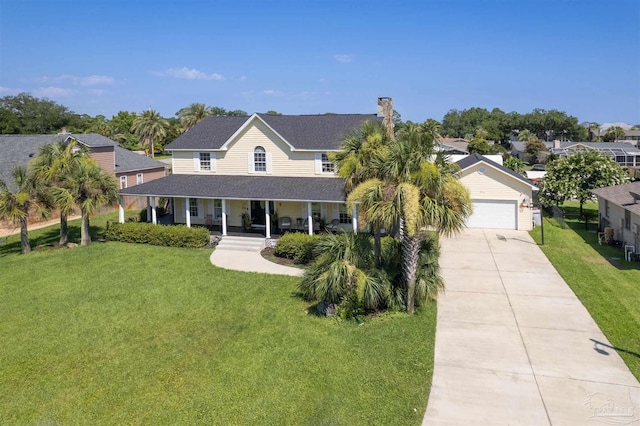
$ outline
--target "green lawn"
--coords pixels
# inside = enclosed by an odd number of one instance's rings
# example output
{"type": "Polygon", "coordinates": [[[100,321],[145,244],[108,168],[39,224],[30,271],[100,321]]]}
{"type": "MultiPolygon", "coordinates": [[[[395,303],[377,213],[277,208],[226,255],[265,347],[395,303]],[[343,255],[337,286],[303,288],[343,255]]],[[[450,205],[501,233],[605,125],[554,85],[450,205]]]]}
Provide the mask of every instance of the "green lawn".
{"type": "MultiPolygon", "coordinates": [[[[295,293],[296,278],[225,271],[209,264],[210,250],[180,249],[116,243],[99,243],[72,249],[42,250],[21,256],[16,235],[0,247],[0,424],[186,424],[316,424],[335,425],[370,424],[421,424],[432,378],[436,307],[432,303],[412,317],[401,314],[388,314],[356,323],[317,317],[305,311],[306,305],[295,293]]],[[[31,232],[32,242],[44,243],[57,240],[57,226],[31,232]]],[[[106,218],[93,218],[94,232],[99,232],[106,218]]],[[[79,234],[77,222],[71,222],[73,239],[79,234]]]]}
{"type": "MultiPolygon", "coordinates": [[[[640,263],[629,263],[623,260],[624,256],[622,249],[606,246],[601,246],[597,243],[596,224],[592,223],[586,232],[584,223],[575,218],[566,220],[567,228],[562,229],[553,221],[545,217],[545,245],[541,247],[548,258],[585,306],[609,340],[624,360],[636,378],[640,379],[640,263]]],[[[597,218],[597,203],[588,203],[584,208],[593,218],[597,218]]],[[[566,203],[565,210],[569,213],[577,213],[577,203],[566,203]]],[[[540,227],[530,233],[536,241],[540,243],[540,227]]]]}

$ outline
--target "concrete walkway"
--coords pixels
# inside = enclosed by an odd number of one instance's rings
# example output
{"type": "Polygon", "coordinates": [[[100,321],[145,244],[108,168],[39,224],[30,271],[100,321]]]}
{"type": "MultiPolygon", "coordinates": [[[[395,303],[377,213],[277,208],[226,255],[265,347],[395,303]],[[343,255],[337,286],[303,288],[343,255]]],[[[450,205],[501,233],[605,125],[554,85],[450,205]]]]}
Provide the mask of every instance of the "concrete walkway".
{"type": "Polygon", "coordinates": [[[211,263],[222,268],[240,271],[295,276],[302,276],[304,271],[300,269],[277,264],[264,259],[259,252],[228,250],[214,250],[210,257],[211,263]]]}
{"type": "Polygon", "coordinates": [[[442,240],[441,267],[447,290],[438,303],[438,312],[433,383],[423,425],[517,425],[564,425],[605,423],[614,424],[638,424],[640,416],[640,385],[574,294],[526,232],[495,230],[467,230],[461,237],[442,240]]]}

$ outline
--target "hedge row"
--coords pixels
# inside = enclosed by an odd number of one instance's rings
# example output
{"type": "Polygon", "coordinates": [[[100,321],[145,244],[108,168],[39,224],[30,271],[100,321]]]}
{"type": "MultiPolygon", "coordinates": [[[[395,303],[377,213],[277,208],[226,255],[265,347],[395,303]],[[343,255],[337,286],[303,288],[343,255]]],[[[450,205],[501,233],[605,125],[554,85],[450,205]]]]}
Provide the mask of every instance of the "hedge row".
{"type": "Polygon", "coordinates": [[[122,242],[147,244],[163,246],[193,248],[200,248],[207,247],[210,242],[210,237],[209,232],[206,228],[198,227],[189,228],[183,225],[171,226],[167,226],[155,225],[147,223],[127,222],[125,223],[111,223],[106,230],[105,238],[109,241],[117,241],[122,242]]]}
{"type": "Polygon", "coordinates": [[[307,263],[313,259],[313,250],[317,241],[319,240],[320,236],[316,235],[311,235],[304,233],[286,233],[276,241],[275,252],[276,256],[292,259],[297,263],[307,263]]]}

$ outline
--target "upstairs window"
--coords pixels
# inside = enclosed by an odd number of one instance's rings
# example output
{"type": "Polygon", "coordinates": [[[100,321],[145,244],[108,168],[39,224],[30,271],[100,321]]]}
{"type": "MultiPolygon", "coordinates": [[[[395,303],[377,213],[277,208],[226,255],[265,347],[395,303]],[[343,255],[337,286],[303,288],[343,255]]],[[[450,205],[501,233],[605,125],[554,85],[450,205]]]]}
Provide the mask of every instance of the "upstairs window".
{"type": "Polygon", "coordinates": [[[120,177],[120,189],[126,189],[127,187],[127,176],[125,175],[120,177]]]}
{"type": "Polygon", "coordinates": [[[335,171],[335,165],[329,159],[327,154],[322,154],[321,158],[322,168],[322,173],[334,173],[335,171]]]}
{"type": "Polygon", "coordinates": [[[207,152],[201,152],[200,154],[199,152],[200,162],[200,170],[203,171],[211,171],[211,154],[207,152]]]}
{"type": "Polygon", "coordinates": [[[259,146],[254,149],[254,172],[266,172],[267,170],[266,152],[264,148],[259,146]]]}
{"type": "Polygon", "coordinates": [[[138,173],[136,177],[137,186],[143,183],[143,173],[138,173]]]}

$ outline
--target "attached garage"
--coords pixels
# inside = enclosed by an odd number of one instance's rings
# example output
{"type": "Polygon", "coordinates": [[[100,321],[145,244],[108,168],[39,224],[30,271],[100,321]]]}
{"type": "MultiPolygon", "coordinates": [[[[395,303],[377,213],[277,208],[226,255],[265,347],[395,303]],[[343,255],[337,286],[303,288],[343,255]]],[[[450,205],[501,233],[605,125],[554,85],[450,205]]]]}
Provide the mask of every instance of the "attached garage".
{"type": "Polygon", "coordinates": [[[470,228],[490,228],[497,229],[530,230],[533,226],[532,221],[533,193],[538,189],[522,176],[507,168],[489,159],[478,154],[472,154],[457,162],[461,169],[460,180],[469,190],[473,204],[473,213],[469,218],[466,225],[470,228]]]}
{"type": "Polygon", "coordinates": [[[507,229],[517,229],[517,205],[515,201],[503,200],[473,200],[473,214],[468,220],[466,225],[470,228],[484,228],[507,229]]]}

